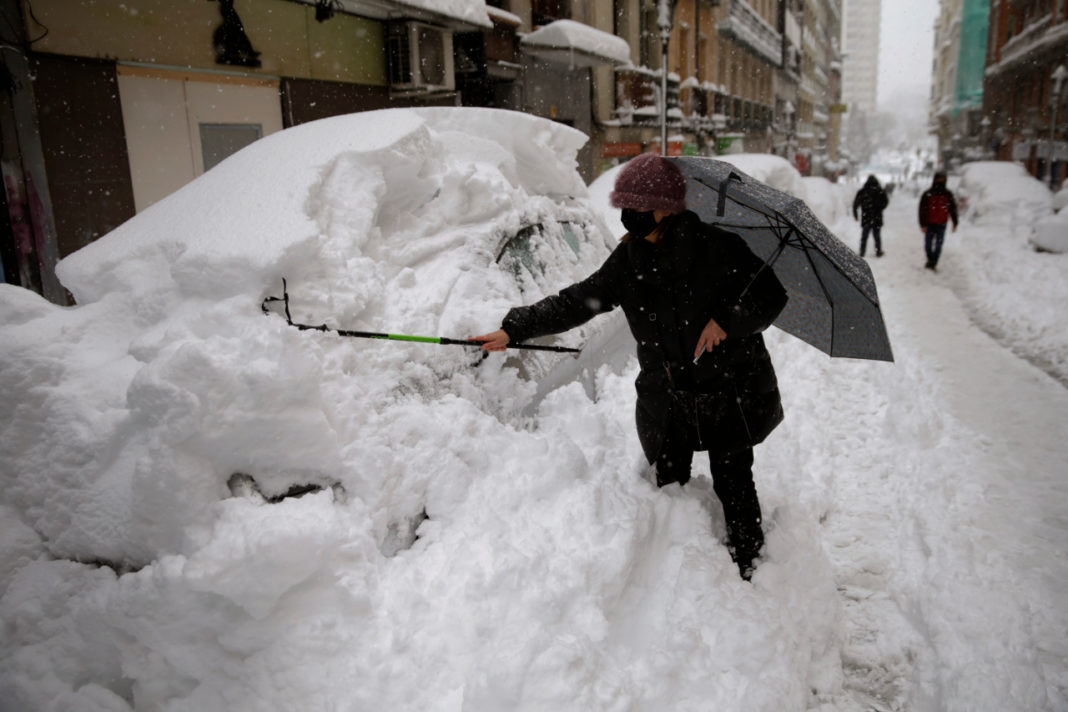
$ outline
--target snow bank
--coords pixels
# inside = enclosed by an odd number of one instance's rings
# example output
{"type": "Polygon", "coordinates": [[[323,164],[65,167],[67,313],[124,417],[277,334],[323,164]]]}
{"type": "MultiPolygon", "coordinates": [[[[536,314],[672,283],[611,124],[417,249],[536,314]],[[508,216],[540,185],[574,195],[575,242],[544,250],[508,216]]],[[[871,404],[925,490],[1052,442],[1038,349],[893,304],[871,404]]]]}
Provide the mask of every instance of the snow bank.
{"type": "Polygon", "coordinates": [[[1030,176],[1023,167],[1015,163],[1000,161],[980,161],[966,164],[962,167],[957,199],[965,204],[964,212],[972,222],[1006,224],[1031,223],[1050,214],[1053,208],[1049,191],[1042,182],[1030,176]]]}
{"type": "Polygon", "coordinates": [[[1068,331],[1064,327],[1064,305],[1068,303],[1068,255],[1062,254],[1067,248],[1068,223],[1063,212],[1049,216],[1050,194],[1045,185],[1029,176],[1021,177],[1022,168],[1015,164],[966,164],[964,173],[970,187],[977,186],[987,195],[1015,195],[1016,207],[997,202],[1006,214],[974,213],[971,204],[967,213],[967,229],[947,236],[945,269],[975,321],[1019,355],[1037,365],[1064,383],[1068,383],[1068,331]],[[1041,253],[1036,247],[1050,250],[1041,253]]]}
{"type": "Polygon", "coordinates": [[[1068,187],[1063,188],[1054,195],[1052,205],[1053,209],[1058,212],[1062,211],[1066,207],[1068,207],[1068,187]]]}
{"type": "Polygon", "coordinates": [[[1060,253],[1068,252],[1068,211],[1063,210],[1054,215],[1036,221],[1030,241],[1036,247],[1049,252],[1060,253]]]}
{"type": "Polygon", "coordinates": [[[852,194],[851,187],[843,184],[833,183],[823,177],[802,177],[804,199],[815,215],[827,226],[834,226],[840,221],[851,216],[852,194]]]}
{"type": "MultiPolygon", "coordinates": [[[[489,110],[425,110],[362,113],[304,125],[259,141],[61,264],[58,273],[80,304],[61,309],[18,287],[0,285],[0,456],[4,486],[0,491],[0,697],[10,709],[144,710],[379,709],[396,711],[802,709],[842,696],[840,605],[817,533],[826,498],[797,498],[798,473],[764,474],[768,554],[752,585],[741,580],[723,544],[724,522],[700,456],[691,486],[658,491],[650,482],[634,430],[634,358],[622,373],[596,372],[596,402],[575,382],[548,395],[534,418],[522,413],[534,394],[538,355],[480,358],[467,349],[351,339],[295,329],[259,308],[288,278],[295,320],[348,328],[461,337],[494,329],[509,306],[533,300],[591,272],[606,256],[611,240],[593,230],[573,249],[539,242],[529,254],[532,270],[495,261],[503,240],[533,223],[560,232],[562,222],[589,223],[590,211],[574,160],[585,136],[551,121],[489,110]]],[[[594,332],[578,329],[562,339],[579,346],[594,332]]]]}
{"type": "Polygon", "coordinates": [[[725,161],[737,167],[752,177],[772,187],[804,200],[806,199],[805,185],[799,172],[787,159],[769,154],[744,154],[717,155],[717,160],[725,161]]]}
{"type": "Polygon", "coordinates": [[[614,189],[616,179],[625,164],[621,164],[604,172],[588,185],[588,191],[591,203],[600,213],[613,236],[620,238],[626,233],[626,229],[622,224],[619,210],[611,206],[610,199],[610,194],[614,189]]]}

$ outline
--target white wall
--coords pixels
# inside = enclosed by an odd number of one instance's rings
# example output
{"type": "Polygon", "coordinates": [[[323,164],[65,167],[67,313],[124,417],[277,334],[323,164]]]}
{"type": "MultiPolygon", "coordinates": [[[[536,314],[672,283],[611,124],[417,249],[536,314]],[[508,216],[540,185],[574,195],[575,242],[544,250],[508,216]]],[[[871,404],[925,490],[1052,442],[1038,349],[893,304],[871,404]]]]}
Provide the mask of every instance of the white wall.
{"type": "Polygon", "coordinates": [[[283,129],[278,83],[276,80],[175,72],[150,71],[120,65],[118,81],[136,209],[138,213],[205,172],[199,128],[201,123],[259,124],[262,137],[283,129]]]}

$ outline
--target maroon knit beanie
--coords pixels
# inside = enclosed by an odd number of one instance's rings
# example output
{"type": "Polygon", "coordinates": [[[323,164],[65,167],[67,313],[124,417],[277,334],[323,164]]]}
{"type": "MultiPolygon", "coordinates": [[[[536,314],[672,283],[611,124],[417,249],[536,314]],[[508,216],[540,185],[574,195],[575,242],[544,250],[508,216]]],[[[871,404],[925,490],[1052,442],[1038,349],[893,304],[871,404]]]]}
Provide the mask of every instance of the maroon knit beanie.
{"type": "Polygon", "coordinates": [[[674,163],[654,153],[644,153],[627,162],[616,178],[614,189],[610,194],[610,202],[615,208],[630,209],[645,212],[659,209],[675,213],[685,212],[686,181],[681,172],[674,163]]]}

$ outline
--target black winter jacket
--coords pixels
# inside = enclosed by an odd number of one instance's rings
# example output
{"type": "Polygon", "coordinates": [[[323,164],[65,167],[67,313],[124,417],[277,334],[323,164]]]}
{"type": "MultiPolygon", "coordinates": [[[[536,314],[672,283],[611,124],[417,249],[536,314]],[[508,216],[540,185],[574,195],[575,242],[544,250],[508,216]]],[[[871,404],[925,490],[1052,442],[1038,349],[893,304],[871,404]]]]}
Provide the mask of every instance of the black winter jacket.
{"type": "Polygon", "coordinates": [[[855,196],[852,209],[855,220],[859,209],[861,213],[861,224],[863,228],[879,227],[883,226],[883,211],[887,207],[889,200],[886,192],[872,176],[855,196]]]}
{"type": "Polygon", "coordinates": [[[784,417],[774,369],[761,334],[779,314],[788,299],[773,270],[751,252],[740,236],[701,222],[691,211],[669,217],[657,244],[642,239],[621,243],[594,275],[532,305],[510,309],[501,326],[516,343],[546,334],[563,332],[620,305],[636,341],[640,370],[637,380],[636,422],[645,457],[652,463],[658,455],[668,427],[677,427],[686,401],[695,412],[700,440],[694,448],[727,453],[762,442],[784,417]],[[693,364],[693,355],[699,336],[711,317],[727,332],[727,339],[693,364]]]}

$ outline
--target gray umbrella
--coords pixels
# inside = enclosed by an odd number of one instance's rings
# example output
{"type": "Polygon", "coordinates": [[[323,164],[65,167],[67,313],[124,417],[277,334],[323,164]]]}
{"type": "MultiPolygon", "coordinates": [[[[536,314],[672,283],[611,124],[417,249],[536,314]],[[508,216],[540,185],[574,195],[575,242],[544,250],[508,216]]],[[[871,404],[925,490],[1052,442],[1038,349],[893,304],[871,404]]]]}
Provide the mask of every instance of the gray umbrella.
{"type": "Polygon", "coordinates": [[[687,205],[705,221],[740,235],[746,240],[751,250],[771,266],[789,294],[789,301],[774,325],[832,356],[894,361],[881,312],[874,279],[867,263],[829,231],[802,200],[768,186],[725,162],[708,158],[682,157],[673,159],[687,178],[687,205]]]}

